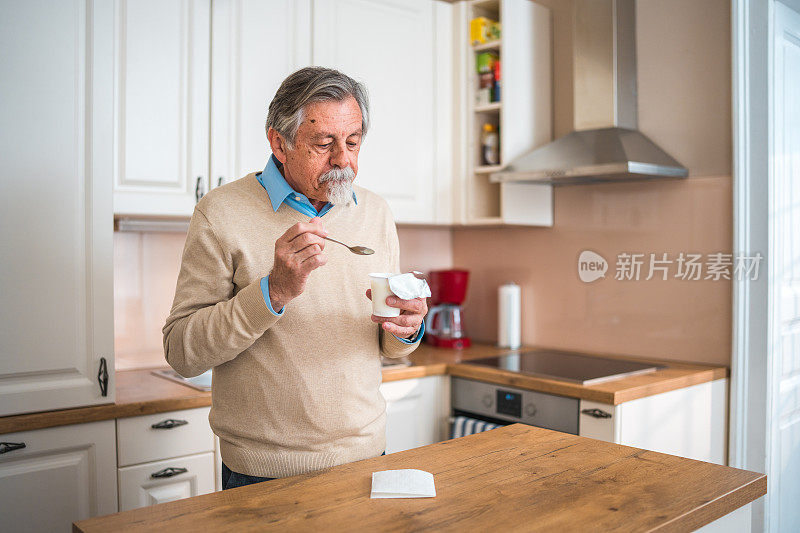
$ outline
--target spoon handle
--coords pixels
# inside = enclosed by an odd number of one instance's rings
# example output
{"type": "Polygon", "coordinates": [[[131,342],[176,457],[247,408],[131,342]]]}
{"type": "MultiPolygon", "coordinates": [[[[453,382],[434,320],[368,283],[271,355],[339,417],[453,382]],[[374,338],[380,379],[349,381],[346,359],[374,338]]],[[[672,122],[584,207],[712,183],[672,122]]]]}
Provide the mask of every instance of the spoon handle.
{"type": "Polygon", "coordinates": [[[336,240],[329,237],[322,237],[326,240],[334,242],[346,247],[347,248],[351,248],[345,244],[341,242],[336,240]]]}

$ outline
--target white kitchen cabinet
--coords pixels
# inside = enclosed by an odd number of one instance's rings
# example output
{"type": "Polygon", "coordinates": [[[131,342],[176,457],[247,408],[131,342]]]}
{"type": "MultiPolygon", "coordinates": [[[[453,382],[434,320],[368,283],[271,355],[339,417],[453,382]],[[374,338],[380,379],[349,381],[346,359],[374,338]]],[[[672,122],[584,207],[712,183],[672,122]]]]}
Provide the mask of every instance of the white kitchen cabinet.
{"type": "Polygon", "coordinates": [[[117,421],[118,467],[210,451],[215,450],[214,435],[210,427],[208,419],[210,407],[204,407],[119,419],[117,421]]]}
{"type": "Polygon", "coordinates": [[[452,5],[428,0],[313,0],[313,64],[336,68],[366,84],[370,100],[370,128],[360,152],[357,183],[383,197],[389,204],[397,221],[403,223],[450,223],[452,219],[452,127],[453,106],[452,5]]]}
{"type": "Polygon", "coordinates": [[[381,392],[386,400],[386,453],[392,453],[438,442],[447,438],[450,397],[449,376],[429,376],[422,378],[408,379],[383,383],[380,388],[381,392]]]}
{"type": "Polygon", "coordinates": [[[211,188],[264,168],[269,152],[264,126],[269,102],[283,79],[295,69],[308,63],[310,56],[310,1],[209,0],[160,2],[155,0],[134,2],[118,0],[116,25],[114,31],[118,65],[115,86],[114,212],[119,215],[191,216],[197,200],[211,188]]]}
{"type": "Polygon", "coordinates": [[[5,415],[114,402],[113,286],[113,224],[111,176],[113,170],[112,113],[114,64],[113,51],[114,9],[108,2],[50,0],[37,2],[5,1],[0,24],[0,82],[3,104],[0,108],[0,174],[0,240],[3,244],[0,259],[2,305],[0,309],[0,414],[5,415]],[[97,378],[102,357],[107,364],[106,396],[97,378]]]}
{"type": "Polygon", "coordinates": [[[118,480],[119,484],[119,505],[121,511],[166,502],[219,490],[216,440],[208,421],[210,406],[118,419],[116,423],[118,480]]]}
{"type": "Polygon", "coordinates": [[[0,514],[2,520],[0,530],[17,532],[69,532],[74,521],[117,512],[117,496],[114,421],[102,421],[1,435],[0,442],[25,443],[25,448],[10,451],[0,455],[0,514]]]}
{"type": "Polygon", "coordinates": [[[211,91],[211,137],[210,142],[211,188],[215,187],[264,168],[270,153],[265,127],[269,104],[282,81],[292,72],[311,63],[311,0],[214,0],[212,4],[211,91]]]}
{"type": "Polygon", "coordinates": [[[615,406],[584,400],[580,401],[579,435],[615,443],[723,465],[726,465],[727,391],[727,379],[721,379],[621,403],[615,406]]]}
{"type": "Polygon", "coordinates": [[[119,483],[119,510],[124,511],[168,502],[199,495],[214,492],[215,488],[214,471],[214,452],[203,453],[120,468],[118,473],[119,483]]]}
{"type": "Polygon", "coordinates": [[[136,214],[186,215],[192,212],[197,197],[208,190],[209,168],[209,124],[210,20],[211,0],[176,1],[140,0],[133,2],[117,0],[115,4],[114,44],[116,68],[114,102],[114,209],[116,213],[136,214]]]}

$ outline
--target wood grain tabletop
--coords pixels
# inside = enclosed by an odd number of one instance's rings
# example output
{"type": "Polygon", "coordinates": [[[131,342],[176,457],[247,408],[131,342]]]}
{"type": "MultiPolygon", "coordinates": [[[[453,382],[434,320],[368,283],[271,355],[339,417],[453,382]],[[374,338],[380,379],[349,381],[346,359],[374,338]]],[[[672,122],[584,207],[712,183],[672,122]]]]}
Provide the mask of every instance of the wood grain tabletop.
{"type": "MultiPolygon", "coordinates": [[[[666,364],[667,368],[648,374],[633,376],[590,386],[519,374],[495,368],[483,367],[469,364],[472,360],[524,352],[541,348],[528,346],[515,350],[500,348],[486,344],[476,344],[465,350],[442,349],[423,344],[409,358],[412,363],[409,367],[383,369],[383,382],[445,374],[525,389],[590,400],[612,405],[701,383],[728,377],[728,368],[721,366],[712,366],[635,358],[635,360],[666,364]]],[[[211,406],[211,394],[151,374],[152,369],[116,371],[116,402],[103,405],[0,417],[0,434],[171,411],[211,406]]],[[[623,359],[633,358],[600,354],[604,357],[623,359]]]]}
{"type": "Polygon", "coordinates": [[[766,475],[633,448],[519,424],[515,424],[487,432],[315,472],[77,522],[72,531],[80,533],[105,532],[188,531],[350,531],[354,530],[397,531],[488,531],[688,531],[703,526],[766,494],[766,475]],[[421,499],[370,499],[371,472],[412,467],[433,473],[437,497],[421,499]]]}

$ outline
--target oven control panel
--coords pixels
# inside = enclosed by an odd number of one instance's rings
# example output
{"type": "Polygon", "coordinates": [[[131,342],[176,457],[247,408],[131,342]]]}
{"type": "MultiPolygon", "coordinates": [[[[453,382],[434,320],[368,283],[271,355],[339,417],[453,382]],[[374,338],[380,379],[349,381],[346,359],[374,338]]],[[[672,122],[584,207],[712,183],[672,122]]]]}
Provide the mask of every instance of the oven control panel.
{"type": "Polygon", "coordinates": [[[451,380],[452,388],[452,408],[458,411],[497,419],[502,421],[522,423],[578,435],[579,400],[577,399],[476,381],[454,376],[451,380]]]}
{"type": "Polygon", "coordinates": [[[522,394],[518,392],[514,392],[506,390],[497,389],[496,393],[497,401],[497,405],[496,410],[497,414],[503,414],[518,418],[522,418],[522,394]]]}

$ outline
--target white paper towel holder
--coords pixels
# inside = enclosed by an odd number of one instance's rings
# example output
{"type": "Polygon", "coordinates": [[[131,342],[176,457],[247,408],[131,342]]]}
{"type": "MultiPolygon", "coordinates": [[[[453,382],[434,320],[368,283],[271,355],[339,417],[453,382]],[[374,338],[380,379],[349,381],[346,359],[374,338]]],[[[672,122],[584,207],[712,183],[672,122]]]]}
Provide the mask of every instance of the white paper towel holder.
{"type": "Polygon", "coordinates": [[[513,282],[508,282],[498,287],[498,339],[497,346],[501,348],[516,349],[521,348],[521,287],[517,284],[513,282]]]}

